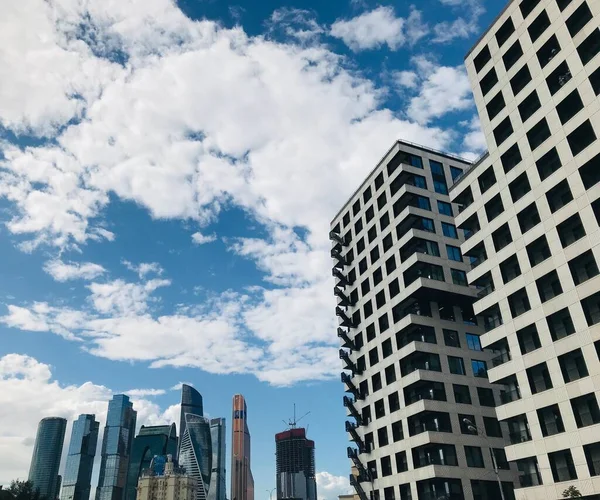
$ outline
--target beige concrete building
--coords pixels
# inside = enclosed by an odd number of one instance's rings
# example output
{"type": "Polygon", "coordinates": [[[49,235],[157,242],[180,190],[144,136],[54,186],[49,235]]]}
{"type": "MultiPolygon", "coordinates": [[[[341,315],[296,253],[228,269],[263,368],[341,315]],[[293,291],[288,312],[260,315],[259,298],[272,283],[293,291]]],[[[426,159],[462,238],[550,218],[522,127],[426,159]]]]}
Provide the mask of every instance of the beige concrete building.
{"type": "Polygon", "coordinates": [[[600,494],[600,412],[597,400],[600,382],[600,163],[600,0],[515,0],[511,1],[465,59],[490,154],[474,165],[451,188],[450,198],[461,207],[455,222],[469,237],[462,245],[462,253],[473,261],[467,280],[481,289],[474,310],[485,319],[482,345],[498,353],[488,373],[490,381],[505,385],[496,411],[499,420],[510,428],[510,445],[506,447],[506,456],[520,471],[520,488],[516,491],[517,499],[559,499],[565,489],[573,485],[584,495],[600,494]]]}
{"type": "Polygon", "coordinates": [[[187,475],[183,469],[176,467],[172,460],[171,456],[168,456],[163,471],[158,472],[153,460],[149,470],[143,472],[139,480],[137,488],[137,500],[194,500],[197,486],[196,481],[193,477],[187,475]]]}

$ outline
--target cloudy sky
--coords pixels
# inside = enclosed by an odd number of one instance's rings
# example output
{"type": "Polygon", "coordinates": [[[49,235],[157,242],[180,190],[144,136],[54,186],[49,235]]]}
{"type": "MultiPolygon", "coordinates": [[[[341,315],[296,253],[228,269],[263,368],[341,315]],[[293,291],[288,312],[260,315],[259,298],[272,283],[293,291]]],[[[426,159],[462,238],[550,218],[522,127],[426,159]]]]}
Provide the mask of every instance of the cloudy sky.
{"type": "Polygon", "coordinates": [[[0,0],[0,387],[0,484],[26,477],[38,419],[54,414],[72,419],[84,411],[104,419],[110,394],[127,391],[134,399],[139,425],[178,421],[178,383],[190,382],[204,394],[206,413],[230,418],[231,396],[240,391],[248,399],[257,498],[266,498],[274,483],[274,433],[284,429],[295,402],[316,444],[320,496],[329,500],[347,488],[346,440],[327,236],[329,220],[397,137],[474,158],[484,147],[462,61],[468,49],[505,3],[497,0],[454,0],[384,1],[357,0],[299,1],[139,0],[0,0]]]}

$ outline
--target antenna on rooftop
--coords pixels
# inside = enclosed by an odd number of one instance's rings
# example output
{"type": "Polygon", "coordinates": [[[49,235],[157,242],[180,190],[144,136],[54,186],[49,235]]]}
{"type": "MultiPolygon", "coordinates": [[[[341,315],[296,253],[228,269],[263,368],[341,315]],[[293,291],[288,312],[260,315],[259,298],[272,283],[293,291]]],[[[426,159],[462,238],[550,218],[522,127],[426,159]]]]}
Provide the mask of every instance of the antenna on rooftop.
{"type": "Polygon", "coordinates": [[[298,427],[297,426],[298,422],[311,413],[310,411],[306,413],[302,416],[300,418],[296,419],[296,405],[294,402],[294,409],[293,418],[291,419],[287,422],[284,420],[283,421],[290,429],[294,429],[298,427]]]}

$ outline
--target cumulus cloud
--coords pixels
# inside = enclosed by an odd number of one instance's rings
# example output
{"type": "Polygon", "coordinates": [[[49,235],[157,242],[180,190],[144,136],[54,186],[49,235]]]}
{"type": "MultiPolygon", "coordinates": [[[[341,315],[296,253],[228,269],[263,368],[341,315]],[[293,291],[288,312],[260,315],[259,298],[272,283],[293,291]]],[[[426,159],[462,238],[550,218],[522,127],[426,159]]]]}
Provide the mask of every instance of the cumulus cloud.
{"type": "Polygon", "coordinates": [[[465,9],[467,13],[466,17],[461,16],[451,21],[444,21],[437,24],[433,27],[434,37],[432,40],[435,43],[439,43],[443,44],[448,43],[458,38],[462,38],[466,39],[480,32],[480,28],[478,24],[479,19],[485,11],[482,0],[440,0],[441,3],[451,7],[465,9]]]}
{"type": "Polygon", "coordinates": [[[78,279],[91,280],[105,273],[106,269],[102,266],[91,262],[74,262],[66,263],[59,259],[47,261],[44,267],[44,271],[52,276],[56,281],[63,282],[78,279]]]}
{"type": "Polygon", "coordinates": [[[330,472],[323,471],[316,474],[317,489],[319,496],[319,500],[336,500],[341,495],[352,493],[352,489],[349,483],[348,476],[336,476],[329,473],[330,472]]]}
{"type": "Polygon", "coordinates": [[[267,24],[270,34],[282,34],[286,37],[288,37],[304,43],[317,40],[326,30],[320,25],[316,19],[316,13],[310,10],[287,7],[282,7],[274,10],[267,24]]]}
{"type": "Polygon", "coordinates": [[[148,397],[162,395],[166,394],[166,390],[162,389],[130,389],[132,390],[122,391],[122,393],[127,395],[131,397],[131,398],[148,397]]]}
{"type": "Polygon", "coordinates": [[[146,275],[151,274],[161,275],[164,271],[162,267],[158,262],[142,263],[136,265],[126,260],[121,261],[125,267],[129,270],[137,273],[140,278],[146,277],[146,275]]]}
{"type": "Polygon", "coordinates": [[[210,243],[216,241],[217,237],[215,234],[208,235],[204,235],[199,232],[195,232],[197,233],[192,234],[192,240],[194,244],[199,245],[210,243]]]}

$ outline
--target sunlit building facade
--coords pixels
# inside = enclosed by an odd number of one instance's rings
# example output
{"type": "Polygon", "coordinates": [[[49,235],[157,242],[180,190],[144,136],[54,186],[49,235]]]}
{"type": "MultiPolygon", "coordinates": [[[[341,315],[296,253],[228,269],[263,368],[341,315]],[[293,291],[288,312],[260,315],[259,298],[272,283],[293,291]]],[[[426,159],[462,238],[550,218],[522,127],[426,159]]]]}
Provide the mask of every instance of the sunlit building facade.
{"type": "Polygon", "coordinates": [[[232,457],[231,480],[231,487],[230,496],[231,500],[254,500],[254,482],[251,470],[251,442],[250,435],[247,423],[247,406],[244,397],[240,394],[233,396],[232,427],[232,457]]]}
{"type": "Polygon", "coordinates": [[[95,415],[88,414],[84,414],[79,416],[73,424],[71,437],[62,485],[61,500],[89,500],[91,491],[91,480],[94,461],[97,449],[98,436],[99,432],[99,423],[95,419],[95,415]]]}

